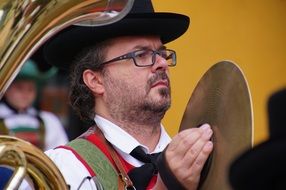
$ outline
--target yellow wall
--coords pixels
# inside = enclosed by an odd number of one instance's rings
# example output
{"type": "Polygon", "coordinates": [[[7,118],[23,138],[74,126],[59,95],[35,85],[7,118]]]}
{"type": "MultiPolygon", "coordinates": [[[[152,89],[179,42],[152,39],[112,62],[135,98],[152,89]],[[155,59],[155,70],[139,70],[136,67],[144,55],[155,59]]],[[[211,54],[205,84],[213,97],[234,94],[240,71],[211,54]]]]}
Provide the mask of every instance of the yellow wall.
{"type": "Polygon", "coordinates": [[[178,64],[175,68],[171,68],[172,93],[173,97],[172,107],[166,116],[163,122],[170,134],[173,135],[177,132],[187,103],[195,86],[204,73],[215,63],[222,60],[232,60],[237,63],[244,72],[249,84],[250,89],[252,96],[254,116],[255,143],[260,142],[267,138],[268,132],[266,105],[267,98],[274,91],[286,86],[286,0],[153,0],[154,8],[158,11],[176,12],[185,14],[191,16],[191,26],[187,33],[176,41],[168,44],[168,47],[175,49],[178,54],[178,64]]]}

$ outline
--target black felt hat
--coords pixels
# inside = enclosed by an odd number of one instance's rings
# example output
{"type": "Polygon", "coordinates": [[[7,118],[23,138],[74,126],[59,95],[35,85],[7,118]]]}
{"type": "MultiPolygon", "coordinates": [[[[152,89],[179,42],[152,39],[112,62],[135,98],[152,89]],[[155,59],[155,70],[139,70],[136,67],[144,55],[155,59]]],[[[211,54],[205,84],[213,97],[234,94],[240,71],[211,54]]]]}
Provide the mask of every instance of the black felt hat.
{"type": "Polygon", "coordinates": [[[273,94],[269,99],[268,104],[268,108],[270,136],[269,139],[255,146],[251,149],[247,151],[234,161],[231,166],[229,175],[231,184],[234,190],[252,190],[257,189],[261,190],[268,189],[275,190],[286,189],[286,88],[273,94]]]}
{"type": "Polygon", "coordinates": [[[138,35],[158,35],[164,44],[172,41],[184,34],[188,28],[189,24],[189,17],[180,14],[172,13],[160,13],[154,12],[152,4],[150,0],[135,0],[131,11],[121,20],[112,24],[101,26],[87,26],[73,25],[61,31],[45,43],[39,51],[43,51],[45,59],[48,63],[63,68],[69,68],[69,67],[79,53],[85,48],[92,46],[101,41],[115,37],[121,36],[138,35]]]}

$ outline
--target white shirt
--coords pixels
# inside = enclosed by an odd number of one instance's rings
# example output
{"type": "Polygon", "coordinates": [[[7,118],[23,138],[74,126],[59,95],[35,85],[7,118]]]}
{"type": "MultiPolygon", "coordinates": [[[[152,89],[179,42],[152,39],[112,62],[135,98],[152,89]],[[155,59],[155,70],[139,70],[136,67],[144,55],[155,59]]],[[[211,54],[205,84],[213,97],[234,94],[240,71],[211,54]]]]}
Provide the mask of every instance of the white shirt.
{"type": "MultiPolygon", "coordinates": [[[[43,121],[44,122],[45,130],[45,145],[44,150],[47,150],[67,143],[68,142],[68,138],[63,126],[57,116],[50,112],[44,111],[38,111],[39,115],[43,121]]],[[[10,127],[17,126],[17,123],[22,124],[26,122],[29,123],[30,127],[33,127],[33,125],[38,126],[38,124],[32,122],[38,122],[38,120],[29,120],[30,117],[35,117],[37,113],[37,111],[35,108],[31,107],[27,109],[26,113],[20,114],[14,112],[16,111],[13,110],[4,103],[0,103],[0,118],[5,118],[4,123],[5,123],[7,128],[10,129],[10,127]],[[13,118],[9,119],[9,117],[14,115],[18,116],[13,118]]]]}
{"type": "MultiPolygon", "coordinates": [[[[161,135],[159,141],[157,145],[153,152],[149,152],[148,148],[140,143],[133,137],[126,132],[118,126],[98,115],[94,118],[96,123],[103,133],[105,137],[115,148],[118,152],[126,161],[132,165],[137,167],[142,165],[143,163],[137,160],[128,154],[136,147],[140,146],[144,147],[144,150],[149,153],[154,153],[163,151],[168,144],[172,140],[166,132],[163,126],[161,124],[161,135]]],[[[79,161],[71,151],[64,149],[59,148],[47,151],[46,153],[54,162],[62,173],[65,179],[67,184],[70,185],[71,189],[77,189],[81,185],[81,189],[87,190],[96,189],[95,185],[93,180],[83,180],[90,175],[83,164],[79,161]]]]}

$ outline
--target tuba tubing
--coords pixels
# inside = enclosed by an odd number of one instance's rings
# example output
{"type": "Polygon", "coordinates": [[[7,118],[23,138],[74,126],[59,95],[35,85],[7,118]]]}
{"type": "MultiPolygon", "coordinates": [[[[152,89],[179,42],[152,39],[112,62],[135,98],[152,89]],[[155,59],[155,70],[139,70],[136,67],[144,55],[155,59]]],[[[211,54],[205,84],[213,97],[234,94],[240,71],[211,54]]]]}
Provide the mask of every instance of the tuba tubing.
{"type": "Polygon", "coordinates": [[[3,166],[8,166],[14,170],[13,174],[11,178],[5,188],[6,189],[18,189],[19,186],[24,178],[25,177],[29,178],[34,182],[33,185],[34,189],[53,189],[68,190],[68,187],[61,173],[50,159],[39,149],[30,143],[15,137],[6,136],[2,135],[4,136],[0,136],[0,164],[3,166]]]}
{"type": "Polygon", "coordinates": [[[6,141],[4,145],[4,143],[0,144],[0,155],[1,165],[5,166],[13,166],[15,167],[14,172],[10,180],[9,181],[6,185],[5,189],[18,189],[19,186],[21,181],[22,181],[26,172],[27,164],[27,162],[25,158],[25,155],[18,147],[11,143],[6,141]]]}

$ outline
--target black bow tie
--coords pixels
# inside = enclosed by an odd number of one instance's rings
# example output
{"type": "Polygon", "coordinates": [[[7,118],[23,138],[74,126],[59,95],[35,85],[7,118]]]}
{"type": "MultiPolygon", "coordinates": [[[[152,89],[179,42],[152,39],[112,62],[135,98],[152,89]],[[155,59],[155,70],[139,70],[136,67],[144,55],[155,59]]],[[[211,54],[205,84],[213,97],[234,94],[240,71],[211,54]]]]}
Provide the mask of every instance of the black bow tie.
{"type": "Polygon", "coordinates": [[[139,146],[132,150],[133,151],[129,154],[133,157],[145,163],[145,164],[140,167],[136,167],[129,171],[128,174],[136,189],[139,190],[146,190],[147,187],[152,177],[158,173],[157,164],[157,159],[160,154],[161,153],[150,154],[146,154],[140,146],[139,146]]]}

